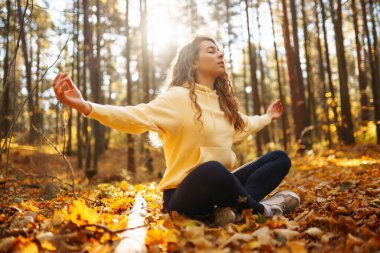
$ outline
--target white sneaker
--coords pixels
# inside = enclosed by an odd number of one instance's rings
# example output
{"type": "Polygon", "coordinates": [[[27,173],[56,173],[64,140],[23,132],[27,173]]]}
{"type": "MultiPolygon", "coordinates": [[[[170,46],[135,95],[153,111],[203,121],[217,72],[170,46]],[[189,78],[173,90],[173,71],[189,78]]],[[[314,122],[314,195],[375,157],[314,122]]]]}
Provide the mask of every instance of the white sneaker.
{"type": "Polygon", "coordinates": [[[259,202],[259,203],[264,204],[270,208],[273,214],[268,216],[278,215],[282,215],[284,213],[288,213],[298,206],[300,203],[300,197],[294,192],[288,190],[284,190],[276,193],[272,196],[266,199],[259,202]]]}
{"type": "Polygon", "coordinates": [[[233,211],[231,207],[218,207],[214,209],[214,215],[213,224],[220,226],[224,226],[228,224],[228,223],[232,223],[235,222],[236,216],[235,212],[233,211]]]}

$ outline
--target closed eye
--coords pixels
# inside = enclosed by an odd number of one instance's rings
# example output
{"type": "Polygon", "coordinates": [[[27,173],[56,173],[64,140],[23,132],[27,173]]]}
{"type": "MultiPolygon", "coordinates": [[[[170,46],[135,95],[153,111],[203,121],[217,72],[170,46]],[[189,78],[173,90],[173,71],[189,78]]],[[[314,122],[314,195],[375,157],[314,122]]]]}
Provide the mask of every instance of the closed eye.
{"type": "Polygon", "coordinates": [[[215,53],[216,51],[220,51],[218,50],[217,49],[217,48],[213,46],[209,46],[207,49],[209,50],[208,53],[215,53]]]}

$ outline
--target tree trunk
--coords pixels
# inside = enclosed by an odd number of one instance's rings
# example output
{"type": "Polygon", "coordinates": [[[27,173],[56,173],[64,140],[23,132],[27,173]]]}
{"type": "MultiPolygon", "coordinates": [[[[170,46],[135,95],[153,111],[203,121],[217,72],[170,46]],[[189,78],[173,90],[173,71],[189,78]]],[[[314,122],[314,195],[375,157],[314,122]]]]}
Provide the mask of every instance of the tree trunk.
{"type": "MultiPolygon", "coordinates": [[[[8,79],[9,65],[9,40],[10,26],[11,8],[11,4],[10,0],[7,0],[6,3],[7,13],[7,17],[5,25],[5,54],[3,68],[3,78],[2,83],[3,87],[3,91],[0,110],[0,139],[5,138],[10,129],[12,121],[11,120],[12,112],[11,104],[12,106],[11,99],[11,91],[8,79]]],[[[0,150],[3,145],[0,140],[0,150]]],[[[1,154],[0,156],[0,162],[1,160],[1,154]]]]}
{"type": "Polygon", "coordinates": [[[295,127],[295,136],[297,140],[301,137],[301,132],[305,127],[305,123],[306,116],[304,115],[306,111],[304,100],[300,96],[298,90],[299,88],[297,84],[296,73],[296,68],[295,64],[296,62],[294,53],[294,49],[291,45],[290,41],[290,37],[288,17],[287,10],[286,1],[282,0],[283,16],[283,34],[286,53],[288,72],[290,87],[292,104],[292,108],[293,116],[295,127]]]}
{"type": "MultiPolygon", "coordinates": [[[[129,22],[129,0],[126,0],[126,36],[127,40],[126,47],[126,67],[127,89],[127,103],[128,105],[132,105],[132,80],[130,68],[130,60],[131,42],[131,38],[129,22]]],[[[131,134],[127,134],[127,154],[128,152],[127,161],[127,169],[133,174],[137,173],[136,172],[135,157],[134,144],[134,138],[131,134]]]]}
{"type": "Polygon", "coordinates": [[[274,40],[273,41],[274,50],[275,54],[276,68],[277,78],[279,93],[280,101],[281,99],[284,109],[284,113],[281,118],[281,124],[283,136],[283,144],[284,150],[287,150],[287,145],[288,141],[287,134],[287,130],[289,125],[288,122],[287,114],[285,96],[284,98],[281,76],[280,65],[278,55],[277,45],[276,40],[276,36],[274,27],[273,12],[272,7],[271,0],[268,0],[269,7],[271,19],[272,27],[272,32],[274,40]]]}
{"type": "MultiPolygon", "coordinates": [[[[32,89],[32,80],[31,67],[31,63],[29,60],[28,52],[28,48],[25,31],[25,22],[23,19],[23,12],[21,8],[21,0],[17,0],[17,9],[18,19],[20,27],[20,33],[22,45],[21,46],[24,58],[24,62],[26,74],[26,86],[28,94],[30,94],[32,89]]],[[[29,134],[28,143],[32,145],[37,135],[35,131],[32,126],[33,122],[32,120],[33,108],[33,96],[29,96],[27,103],[28,107],[29,121],[29,134]]]]}
{"type": "MultiPolygon", "coordinates": [[[[310,118],[308,113],[306,101],[305,96],[305,91],[303,77],[301,67],[299,52],[298,32],[297,15],[297,11],[295,3],[295,0],[290,0],[290,6],[292,21],[292,26],[293,48],[293,55],[295,70],[295,75],[297,87],[298,87],[297,92],[299,108],[300,114],[298,117],[303,131],[310,123],[310,118]]],[[[309,137],[307,143],[307,149],[311,149],[309,137]]]]}
{"type": "Polygon", "coordinates": [[[362,56],[361,54],[362,50],[359,35],[358,21],[357,14],[356,4],[356,0],[351,0],[351,7],[353,15],[353,20],[355,36],[356,50],[356,55],[358,72],[359,88],[360,94],[361,116],[361,124],[366,125],[369,119],[368,100],[367,91],[366,93],[367,85],[367,80],[365,71],[364,64],[362,61],[362,56]]]}
{"type": "MultiPolygon", "coordinates": [[[[260,78],[261,97],[260,104],[265,112],[267,108],[267,101],[268,95],[266,89],[265,77],[265,73],[263,59],[261,55],[262,51],[261,42],[261,29],[259,17],[259,3],[256,3],[256,15],[258,27],[258,56],[257,58],[259,62],[260,78]]],[[[271,125],[270,125],[262,129],[263,143],[266,144],[272,141],[273,141],[272,130],[271,125]]]]}
{"type": "Polygon", "coordinates": [[[317,0],[315,0],[315,9],[314,9],[316,21],[317,34],[316,35],[318,54],[318,67],[320,95],[320,99],[322,102],[322,106],[325,112],[326,112],[325,116],[327,128],[326,138],[327,138],[329,144],[329,148],[333,147],[332,146],[332,141],[330,127],[329,108],[327,104],[326,97],[327,91],[326,87],[325,72],[323,62],[323,56],[322,47],[320,39],[320,34],[319,19],[318,12],[317,8],[318,4],[317,0]]]}
{"type": "MultiPolygon", "coordinates": [[[[73,0],[74,11],[76,14],[74,26],[74,46],[77,49],[75,54],[74,55],[76,62],[76,75],[74,75],[74,81],[77,85],[80,90],[82,85],[84,86],[86,85],[82,83],[81,75],[80,60],[80,49],[81,49],[79,41],[79,36],[80,26],[79,19],[81,10],[80,7],[80,2],[76,0],[73,0]]],[[[84,148],[82,136],[82,120],[86,120],[86,119],[82,117],[81,113],[77,112],[76,125],[77,129],[76,133],[77,143],[77,158],[78,166],[79,168],[83,168],[83,156],[82,149],[84,148]]]]}
{"type": "Polygon", "coordinates": [[[328,81],[330,94],[331,107],[334,115],[334,124],[336,125],[338,136],[339,141],[341,141],[343,137],[342,138],[342,133],[341,128],[339,124],[337,108],[337,101],[335,93],[335,89],[332,80],[332,75],[331,66],[329,58],[330,57],[329,52],[327,35],[326,24],[326,18],[325,7],[323,1],[324,0],[319,0],[320,2],[322,18],[322,26],[324,38],[325,53],[326,63],[326,68],[328,77],[328,81]]]}
{"type": "MultiPolygon", "coordinates": [[[[150,100],[150,94],[149,71],[148,47],[147,24],[147,4],[146,0],[140,0],[140,4],[141,26],[141,36],[142,58],[142,79],[141,79],[143,90],[144,97],[143,100],[144,103],[148,103],[150,100]]],[[[152,165],[153,160],[149,148],[144,148],[145,157],[143,157],[145,165],[149,173],[153,173],[153,163],[152,165]]],[[[148,138],[148,131],[142,135],[144,140],[148,138]]]]}
{"type": "Polygon", "coordinates": [[[330,9],[334,27],[335,35],[335,40],[337,56],[338,63],[339,81],[340,86],[341,108],[342,124],[341,122],[343,140],[345,144],[354,144],[355,140],[353,134],[353,125],[351,111],[350,96],[348,88],[348,80],[347,65],[345,56],[344,45],[343,41],[344,41],[342,30],[342,19],[341,4],[341,0],[336,1],[338,4],[336,13],[334,7],[334,0],[330,0],[330,9]]]}
{"type": "Polygon", "coordinates": [[[41,63],[41,39],[39,35],[37,33],[37,38],[36,45],[37,43],[36,63],[36,82],[37,82],[35,91],[34,95],[35,97],[34,101],[33,114],[31,115],[33,124],[43,132],[43,114],[41,110],[41,108],[39,104],[40,91],[40,87],[42,87],[42,82],[38,83],[39,79],[40,79],[41,63]]]}
{"type": "MultiPolygon", "coordinates": [[[[248,41],[249,60],[250,66],[250,75],[252,91],[253,109],[253,114],[255,115],[259,115],[260,113],[260,103],[258,91],[258,85],[256,73],[255,48],[253,43],[251,43],[251,39],[250,37],[251,33],[250,30],[249,9],[248,0],[245,0],[246,9],[245,7],[247,25],[248,41]]],[[[257,155],[261,156],[263,152],[261,140],[261,136],[258,132],[255,136],[256,141],[257,155]]]]}
{"type": "MultiPolygon", "coordinates": [[[[376,47],[377,42],[376,25],[374,21],[374,15],[371,10],[371,17],[373,32],[373,46],[372,44],[368,27],[367,16],[366,5],[364,0],[360,0],[361,4],[364,28],[367,40],[367,45],[371,70],[371,83],[373,96],[374,112],[374,119],[376,126],[377,139],[377,143],[380,144],[380,88],[379,79],[378,60],[377,45],[376,47]]],[[[371,0],[370,2],[370,9],[373,8],[371,0]]]]}
{"type": "MultiPolygon", "coordinates": [[[[83,0],[83,19],[84,23],[83,27],[84,33],[84,53],[83,60],[84,64],[83,69],[84,74],[83,75],[83,83],[84,85],[83,90],[85,95],[87,92],[87,68],[90,73],[90,82],[93,83],[91,79],[93,78],[92,72],[93,66],[93,53],[92,32],[92,28],[89,22],[89,7],[88,0],[83,0]]],[[[85,170],[86,176],[90,178],[96,174],[96,170],[91,167],[91,137],[89,132],[88,134],[88,122],[86,119],[83,128],[84,126],[84,133],[86,137],[86,157],[85,170]]],[[[87,99],[87,95],[86,97],[85,99],[87,99]]]]}
{"type": "Polygon", "coordinates": [[[229,54],[229,58],[230,62],[229,66],[230,72],[230,79],[232,83],[233,86],[236,87],[235,85],[234,78],[233,68],[232,51],[232,45],[231,40],[232,30],[230,14],[230,0],[224,0],[225,5],[226,9],[226,14],[227,32],[227,37],[229,54]]]}
{"type": "Polygon", "coordinates": [[[319,127],[316,127],[318,123],[316,113],[316,107],[314,94],[315,92],[314,85],[312,77],[312,68],[310,62],[309,41],[310,43],[308,28],[308,23],[307,16],[305,8],[305,0],[301,0],[302,15],[303,21],[304,46],[305,54],[307,80],[306,78],[307,86],[307,91],[308,95],[307,100],[307,105],[308,110],[307,114],[310,115],[309,118],[311,125],[314,126],[315,131],[312,131],[311,137],[311,141],[313,144],[316,138],[320,139],[320,134],[319,127]]]}
{"type": "Polygon", "coordinates": [[[371,17],[372,27],[372,32],[374,43],[373,42],[372,59],[373,63],[372,76],[372,88],[374,92],[375,117],[376,122],[377,142],[380,146],[380,87],[379,58],[379,53],[377,48],[378,42],[376,26],[375,17],[374,11],[375,7],[373,4],[373,0],[369,0],[371,17]]]}
{"type": "MultiPolygon", "coordinates": [[[[100,42],[102,38],[102,34],[100,24],[101,15],[100,14],[101,8],[100,4],[100,0],[96,0],[96,15],[97,19],[96,26],[96,55],[94,61],[94,66],[90,69],[92,70],[91,77],[94,77],[91,82],[93,97],[95,102],[103,104],[104,101],[101,90],[102,83],[101,60],[100,50],[101,50],[100,42]]],[[[104,153],[105,139],[104,134],[105,132],[104,127],[101,123],[97,121],[93,121],[94,133],[95,140],[94,144],[93,169],[95,170],[95,174],[97,173],[99,156],[104,153]]]]}
{"type": "Polygon", "coordinates": [[[247,116],[249,113],[249,100],[247,90],[248,85],[247,84],[247,76],[246,65],[247,67],[246,58],[246,53],[244,45],[243,48],[243,82],[244,94],[244,105],[247,116]]]}
{"type": "MultiPolygon", "coordinates": [[[[67,125],[68,133],[68,137],[66,149],[66,153],[67,155],[71,155],[72,153],[72,136],[73,118],[72,109],[70,106],[69,111],[69,116],[67,125]]],[[[75,45],[73,45],[72,52],[73,57],[72,58],[72,72],[74,72],[75,68],[75,56],[74,58],[75,52],[75,45]]],[[[74,74],[75,73],[71,74],[74,75],[74,74]]]]}

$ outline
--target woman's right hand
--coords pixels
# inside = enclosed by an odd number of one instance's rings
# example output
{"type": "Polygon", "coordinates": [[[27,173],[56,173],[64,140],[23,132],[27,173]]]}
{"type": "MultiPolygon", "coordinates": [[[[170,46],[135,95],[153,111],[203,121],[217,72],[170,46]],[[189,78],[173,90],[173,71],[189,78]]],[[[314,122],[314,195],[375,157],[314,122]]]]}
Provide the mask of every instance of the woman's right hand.
{"type": "Polygon", "coordinates": [[[55,78],[53,84],[53,88],[57,99],[61,102],[73,108],[86,115],[88,115],[91,111],[91,105],[87,103],[83,98],[81,93],[79,90],[69,77],[67,73],[59,73],[55,78]]]}

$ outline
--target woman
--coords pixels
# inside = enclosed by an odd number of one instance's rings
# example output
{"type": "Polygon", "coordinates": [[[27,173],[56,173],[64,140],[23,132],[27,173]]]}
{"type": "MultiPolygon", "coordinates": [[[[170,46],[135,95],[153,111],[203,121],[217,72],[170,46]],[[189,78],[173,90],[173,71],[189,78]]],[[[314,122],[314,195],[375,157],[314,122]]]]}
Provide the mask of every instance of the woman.
{"type": "Polygon", "coordinates": [[[238,111],[238,102],[225,70],[223,54],[218,48],[214,40],[208,37],[197,36],[193,41],[182,48],[174,61],[171,74],[162,93],[147,104],[143,103],[133,106],[120,106],[102,105],[84,100],[80,92],[66,74],[59,74],[55,79],[53,85],[57,99],[63,103],[78,110],[85,117],[95,119],[107,126],[131,134],[140,134],[147,131],[157,134],[159,144],[163,144],[166,163],[165,173],[159,184],[159,188],[163,193],[163,207],[166,212],[176,211],[191,218],[201,219],[213,217],[214,221],[233,222],[235,218],[235,213],[247,209],[252,209],[253,213],[261,213],[269,217],[293,210],[300,202],[299,197],[292,191],[281,191],[266,200],[262,200],[279,185],[290,169],[291,161],[285,152],[279,150],[270,152],[256,160],[235,169],[236,157],[231,148],[233,144],[257,132],[283,114],[283,108],[281,102],[277,100],[269,106],[266,114],[259,116],[248,116],[238,111]]]}

